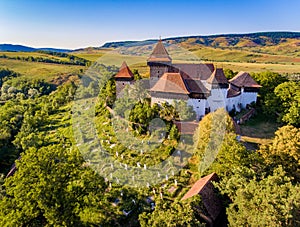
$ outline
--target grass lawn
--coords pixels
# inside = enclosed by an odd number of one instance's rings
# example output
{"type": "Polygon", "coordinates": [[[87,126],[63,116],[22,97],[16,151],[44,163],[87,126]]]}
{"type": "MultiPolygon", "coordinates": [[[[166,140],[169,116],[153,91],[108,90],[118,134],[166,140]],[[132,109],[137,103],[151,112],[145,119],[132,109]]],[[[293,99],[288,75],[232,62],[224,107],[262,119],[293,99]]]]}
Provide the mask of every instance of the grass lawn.
{"type": "Polygon", "coordinates": [[[265,144],[270,143],[274,136],[275,131],[280,127],[280,124],[275,121],[277,120],[267,118],[267,117],[260,113],[255,116],[254,116],[248,121],[244,124],[240,125],[242,136],[242,141],[251,143],[260,144],[265,144]]]}

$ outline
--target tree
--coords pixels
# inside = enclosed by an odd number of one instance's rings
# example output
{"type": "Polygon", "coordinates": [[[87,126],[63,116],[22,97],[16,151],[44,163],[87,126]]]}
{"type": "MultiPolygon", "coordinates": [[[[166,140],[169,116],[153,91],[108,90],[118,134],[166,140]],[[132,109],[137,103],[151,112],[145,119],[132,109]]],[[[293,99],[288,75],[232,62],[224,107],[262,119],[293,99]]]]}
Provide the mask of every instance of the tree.
{"type": "Polygon", "coordinates": [[[170,121],[175,120],[175,119],[177,115],[175,107],[165,102],[161,104],[161,107],[159,112],[160,118],[165,119],[163,120],[170,121]]]}
{"type": "Polygon", "coordinates": [[[195,111],[194,111],[192,106],[188,105],[185,101],[179,100],[181,101],[175,101],[174,106],[177,113],[176,120],[184,121],[187,120],[194,120],[196,119],[196,115],[195,111]]]}
{"type": "Polygon", "coordinates": [[[133,124],[133,129],[137,131],[139,135],[140,134],[145,134],[148,130],[149,124],[153,118],[157,116],[158,114],[159,113],[154,110],[156,109],[151,108],[151,105],[149,101],[145,100],[145,101],[137,103],[134,107],[130,112],[129,117],[129,122],[130,120],[133,124]]]}
{"type": "Polygon", "coordinates": [[[103,196],[107,186],[104,181],[105,180],[87,167],[83,167],[83,161],[78,151],[74,149],[66,149],[61,145],[52,145],[39,149],[31,148],[21,155],[21,160],[16,162],[17,170],[13,176],[6,179],[5,185],[7,195],[4,199],[0,201],[0,222],[1,226],[22,226],[26,225],[33,226],[72,226],[93,225],[91,224],[101,225],[110,222],[114,216],[112,213],[114,209],[105,200],[103,196]]]}
{"type": "Polygon", "coordinates": [[[186,202],[181,202],[177,201],[173,202],[167,200],[157,199],[155,206],[155,210],[151,213],[142,213],[139,217],[140,223],[142,227],[147,226],[159,227],[162,226],[170,227],[185,226],[205,226],[205,224],[199,222],[192,207],[190,203],[186,202]]]}
{"type": "Polygon", "coordinates": [[[104,101],[104,104],[109,106],[112,107],[116,99],[116,87],[115,80],[113,79],[109,79],[104,86],[100,91],[98,96],[101,101],[104,101]]]}
{"type": "Polygon", "coordinates": [[[235,72],[230,69],[224,69],[224,73],[226,77],[228,80],[231,79],[236,75],[237,75],[237,72],[235,72]]]}
{"type": "Polygon", "coordinates": [[[260,89],[259,93],[261,97],[262,100],[264,100],[265,96],[270,93],[273,93],[275,88],[280,84],[284,82],[288,81],[287,78],[277,73],[266,71],[268,72],[254,73],[250,75],[262,86],[260,89]]]}
{"type": "Polygon", "coordinates": [[[198,166],[198,171],[201,175],[214,171],[221,177],[227,177],[232,174],[232,170],[242,165],[248,165],[248,156],[249,154],[245,147],[237,141],[234,127],[232,119],[224,109],[218,109],[218,110],[207,115],[199,122],[199,126],[194,135],[194,155],[192,163],[198,166]]]}
{"type": "Polygon", "coordinates": [[[254,171],[249,169],[238,170],[229,180],[224,180],[218,185],[222,193],[228,195],[232,202],[227,209],[228,220],[230,226],[299,226],[300,222],[300,193],[299,195],[300,185],[292,185],[291,178],[287,177],[281,166],[274,170],[273,174],[260,180],[257,179],[254,171]]]}
{"type": "Polygon", "coordinates": [[[277,73],[271,72],[263,72],[259,73],[255,73],[250,75],[262,86],[259,91],[259,95],[257,105],[258,103],[258,107],[262,108],[264,114],[269,115],[267,116],[276,118],[276,114],[278,110],[278,103],[280,103],[280,100],[276,96],[274,93],[274,89],[279,85],[284,82],[288,81],[287,78],[277,73]]]}
{"type": "Polygon", "coordinates": [[[223,139],[224,134],[227,133],[231,132],[235,132],[234,124],[233,123],[232,119],[224,109],[219,109],[214,112],[212,112],[203,117],[203,119],[199,122],[199,126],[194,134],[194,143],[197,154],[199,155],[204,153],[206,148],[209,144],[209,141],[216,141],[217,143],[217,138],[218,140],[220,136],[223,137],[219,139],[223,139]]]}
{"type": "Polygon", "coordinates": [[[137,69],[133,69],[133,73],[135,81],[136,80],[138,80],[142,79],[142,78],[138,70],[137,69]]]}
{"type": "Polygon", "coordinates": [[[134,85],[127,86],[122,90],[121,95],[121,96],[117,98],[114,104],[114,111],[119,115],[122,117],[128,117],[131,110],[135,105],[136,104],[140,102],[143,102],[148,96],[147,90],[145,89],[143,84],[142,81],[136,81],[134,85]]]}
{"type": "Polygon", "coordinates": [[[245,146],[236,140],[236,135],[232,133],[225,135],[224,139],[220,148],[217,154],[216,158],[206,172],[208,174],[212,172],[217,173],[220,178],[228,178],[232,175],[234,170],[243,166],[256,165],[258,157],[256,157],[254,153],[250,153],[245,147],[245,146]],[[255,158],[252,158],[253,155],[255,158]]]}
{"type": "Polygon", "coordinates": [[[287,174],[294,177],[299,180],[300,178],[300,129],[293,126],[284,126],[280,128],[275,132],[275,137],[271,145],[262,146],[259,151],[263,158],[267,168],[272,169],[276,168],[278,165],[282,165],[287,174]]]}
{"type": "Polygon", "coordinates": [[[275,88],[274,92],[277,97],[277,101],[278,99],[280,101],[276,103],[276,107],[279,104],[278,110],[280,114],[279,119],[283,121],[284,122],[298,126],[300,125],[300,83],[291,81],[289,82],[285,82],[279,85],[275,88]]]}

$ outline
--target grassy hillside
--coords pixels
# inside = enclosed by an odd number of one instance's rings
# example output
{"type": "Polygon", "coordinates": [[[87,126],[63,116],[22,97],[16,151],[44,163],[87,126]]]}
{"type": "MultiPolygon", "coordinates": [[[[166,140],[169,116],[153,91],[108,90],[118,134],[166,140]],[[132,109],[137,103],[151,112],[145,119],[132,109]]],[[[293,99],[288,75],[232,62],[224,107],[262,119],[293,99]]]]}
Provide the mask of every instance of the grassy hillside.
{"type": "MultiPolygon", "coordinates": [[[[300,33],[286,32],[269,32],[263,33],[227,35],[179,37],[164,39],[164,42],[174,62],[212,62],[219,67],[229,68],[235,71],[242,71],[255,72],[270,71],[289,74],[300,73],[300,33]]],[[[129,41],[108,43],[103,46],[106,48],[88,48],[75,51],[70,54],[75,56],[93,62],[97,61],[108,65],[112,64],[119,67],[125,59],[132,69],[138,69],[142,76],[147,77],[149,74],[149,70],[146,64],[146,60],[156,44],[157,40],[147,40],[149,41],[135,42],[129,41]]],[[[50,59],[56,61],[65,61],[64,57],[49,55],[48,53],[32,52],[0,52],[0,56],[6,55],[8,58],[0,58],[0,67],[8,68],[28,77],[37,78],[43,78],[50,81],[59,76],[75,74],[86,69],[88,67],[73,65],[68,65],[39,62],[33,62],[10,58],[25,58],[29,57],[50,59]]]]}
{"type": "Polygon", "coordinates": [[[51,55],[50,54],[35,52],[0,52],[0,56],[6,55],[9,58],[0,58],[0,68],[7,68],[21,74],[21,75],[26,77],[31,78],[45,79],[46,81],[50,81],[54,79],[63,75],[67,75],[78,74],[82,70],[86,68],[85,66],[60,64],[40,62],[36,62],[21,60],[24,58],[30,57],[37,58],[49,59],[54,60],[65,60],[65,58],[51,55]],[[11,59],[12,58],[18,58],[22,59],[11,59]]]}
{"type": "MultiPolygon", "coordinates": [[[[201,36],[181,37],[167,38],[163,40],[174,61],[181,61],[190,62],[194,61],[213,62],[221,66],[237,71],[243,70],[251,72],[272,71],[282,73],[300,73],[300,33],[296,32],[262,32],[264,33],[242,34],[216,35],[210,36],[201,36]],[[178,53],[178,48],[182,49],[182,53],[178,53]]],[[[126,42],[116,42],[106,43],[103,47],[111,48],[110,50],[115,48],[125,55],[142,56],[146,59],[151,52],[157,40],[147,40],[149,41],[135,42],[130,41],[126,42]]],[[[139,63],[135,66],[145,73],[146,64],[139,63]]],[[[85,57],[89,58],[87,53],[85,57]]]]}

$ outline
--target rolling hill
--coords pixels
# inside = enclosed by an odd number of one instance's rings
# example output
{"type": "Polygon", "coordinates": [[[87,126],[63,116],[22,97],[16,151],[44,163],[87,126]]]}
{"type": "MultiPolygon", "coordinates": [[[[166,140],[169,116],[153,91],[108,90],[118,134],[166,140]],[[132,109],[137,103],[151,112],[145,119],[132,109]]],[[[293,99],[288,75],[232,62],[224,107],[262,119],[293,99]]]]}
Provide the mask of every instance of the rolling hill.
{"type": "Polygon", "coordinates": [[[19,52],[33,52],[41,50],[45,51],[62,52],[69,52],[72,50],[66,49],[48,48],[35,48],[21,45],[5,44],[0,44],[0,51],[4,51],[19,52]]]}
{"type": "MultiPolygon", "coordinates": [[[[246,47],[269,46],[276,45],[287,42],[288,39],[297,39],[300,43],[300,32],[258,32],[260,33],[238,34],[223,34],[219,35],[197,36],[175,37],[162,39],[166,42],[172,44],[184,44],[188,46],[192,46],[199,45],[210,47],[246,47]]],[[[101,47],[106,48],[115,48],[123,46],[137,45],[137,43],[145,44],[143,43],[147,42],[148,44],[157,42],[157,40],[147,40],[142,42],[132,41],[110,42],[106,43],[101,47]]]]}

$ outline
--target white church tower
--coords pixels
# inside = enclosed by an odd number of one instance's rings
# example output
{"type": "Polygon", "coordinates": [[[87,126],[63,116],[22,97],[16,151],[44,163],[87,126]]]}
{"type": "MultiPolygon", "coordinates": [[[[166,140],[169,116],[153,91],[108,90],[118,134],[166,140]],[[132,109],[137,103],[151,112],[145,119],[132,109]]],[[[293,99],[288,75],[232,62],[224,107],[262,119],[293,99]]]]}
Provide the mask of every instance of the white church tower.
{"type": "Polygon", "coordinates": [[[226,104],[227,92],[229,85],[227,78],[226,78],[222,68],[216,68],[212,74],[207,80],[207,89],[211,91],[211,95],[208,97],[207,102],[207,108],[210,108],[210,111],[214,111],[219,108],[225,108],[226,110],[226,104]]]}

